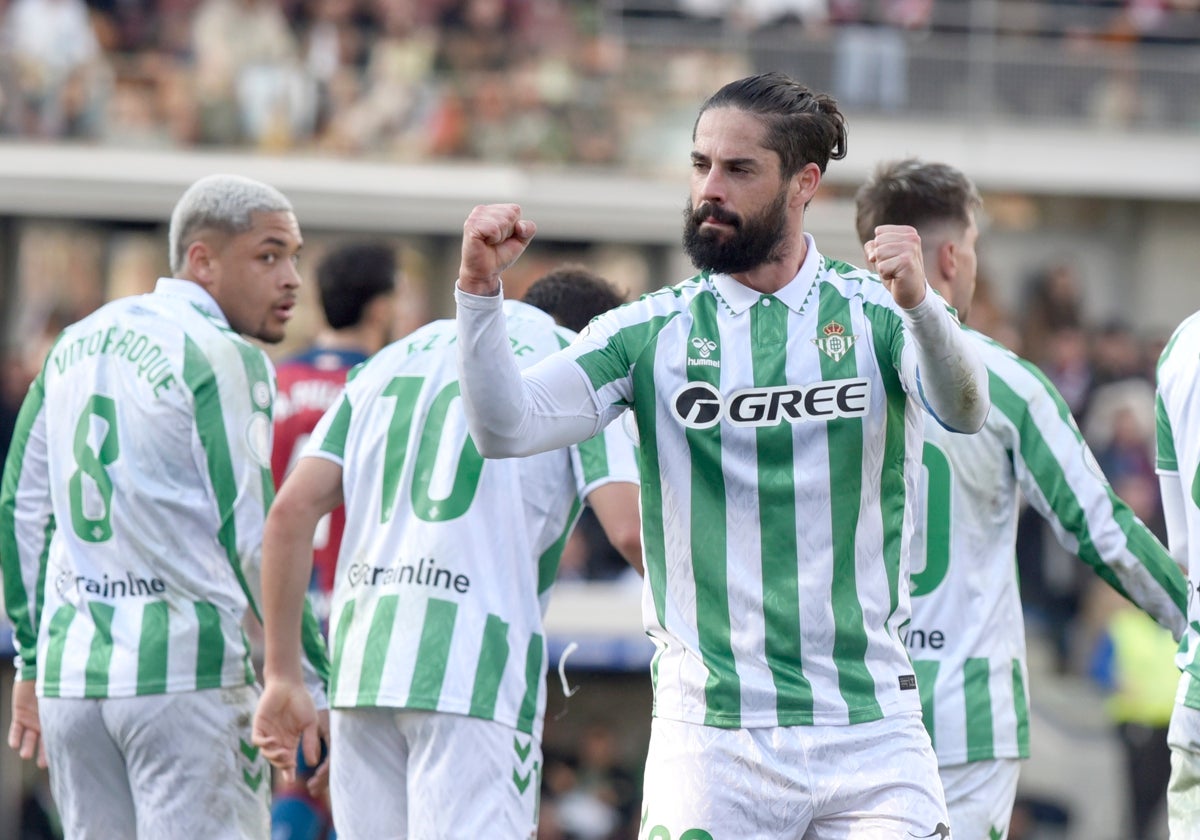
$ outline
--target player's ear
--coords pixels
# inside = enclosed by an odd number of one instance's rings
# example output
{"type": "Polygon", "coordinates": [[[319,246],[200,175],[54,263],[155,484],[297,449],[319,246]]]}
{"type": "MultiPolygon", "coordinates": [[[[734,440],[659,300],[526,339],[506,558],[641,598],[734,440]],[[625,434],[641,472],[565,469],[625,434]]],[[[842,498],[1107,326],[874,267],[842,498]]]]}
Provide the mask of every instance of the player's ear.
{"type": "Polygon", "coordinates": [[[808,163],[797,173],[792,177],[790,187],[790,204],[794,207],[806,207],[816,193],[822,176],[819,167],[814,163],[808,163]]]}
{"type": "Polygon", "coordinates": [[[190,279],[207,288],[212,286],[219,278],[219,264],[216,253],[209,242],[202,238],[198,238],[189,244],[185,253],[184,277],[190,279]]]}
{"type": "Polygon", "coordinates": [[[937,250],[937,269],[940,275],[948,281],[956,280],[959,256],[957,247],[953,241],[947,240],[941,244],[937,250]]]}

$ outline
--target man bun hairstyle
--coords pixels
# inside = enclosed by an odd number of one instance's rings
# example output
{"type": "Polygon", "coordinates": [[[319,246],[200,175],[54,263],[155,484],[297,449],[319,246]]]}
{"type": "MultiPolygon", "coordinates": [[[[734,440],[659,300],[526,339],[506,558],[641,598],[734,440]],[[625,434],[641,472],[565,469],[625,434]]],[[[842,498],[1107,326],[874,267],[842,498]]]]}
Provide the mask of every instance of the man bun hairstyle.
{"type": "Polygon", "coordinates": [[[758,115],[767,127],[764,145],[778,154],[781,162],[781,174],[785,179],[796,174],[808,163],[815,163],[823,174],[830,159],[839,160],[846,156],[848,136],[845,118],[832,95],[817,92],[781,73],[771,72],[743,78],[727,84],[710,96],[702,106],[693,129],[693,140],[700,115],[713,108],[734,108],[758,115]]]}

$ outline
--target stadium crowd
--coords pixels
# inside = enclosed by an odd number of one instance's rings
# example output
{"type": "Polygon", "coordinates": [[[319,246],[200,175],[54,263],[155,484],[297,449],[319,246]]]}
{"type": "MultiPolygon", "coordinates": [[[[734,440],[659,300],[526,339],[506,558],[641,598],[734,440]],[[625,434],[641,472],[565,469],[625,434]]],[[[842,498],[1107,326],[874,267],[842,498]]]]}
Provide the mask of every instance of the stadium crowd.
{"type": "MultiPolygon", "coordinates": [[[[908,57],[932,36],[976,37],[980,31],[966,0],[688,0],[600,4],[572,0],[25,0],[0,1],[0,136],[81,140],[130,147],[233,147],[339,155],[368,154],[391,160],[462,159],[517,163],[597,165],[645,163],[655,135],[647,117],[675,104],[688,110],[715,75],[731,76],[780,59],[780,50],[813,54],[846,107],[893,112],[910,105],[912,88],[929,80],[905,80],[908,57]],[[639,35],[647,19],[665,23],[649,41],[639,35]]],[[[1134,123],[1154,116],[1154,96],[1125,97],[1138,69],[1120,50],[1140,44],[1194,45],[1200,37],[1200,15],[1194,0],[1091,0],[1087,2],[1006,4],[991,36],[1055,39],[1075,61],[1110,68],[1102,80],[1089,68],[1086,89],[1071,92],[1096,120],[1134,123]]],[[[1158,106],[1157,118],[1187,121],[1189,109],[1165,108],[1158,106]]],[[[950,66],[936,60],[933,75],[944,75],[950,66]]],[[[963,50],[961,43],[931,53],[963,50]]]]}

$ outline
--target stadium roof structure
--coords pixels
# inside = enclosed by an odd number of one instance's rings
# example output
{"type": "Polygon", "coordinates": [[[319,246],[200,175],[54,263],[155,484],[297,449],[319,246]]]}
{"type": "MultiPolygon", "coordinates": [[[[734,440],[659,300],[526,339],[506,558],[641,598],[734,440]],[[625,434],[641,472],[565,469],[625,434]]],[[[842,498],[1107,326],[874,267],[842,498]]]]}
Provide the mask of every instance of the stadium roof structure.
{"type": "MultiPolygon", "coordinates": [[[[441,234],[456,233],[473,205],[515,200],[549,238],[640,243],[677,243],[686,174],[686,153],[678,170],[653,177],[612,171],[442,163],[403,165],[377,161],[225,152],[130,149],[14,142],[0,145],[0,215],[59,216],[126,221],[163,221],[183,189],[195,179],[214,172],[235,172],[269,182],[290,196],[306,228],[441,234]]],[[[926,122],[858,118],[851,127],[849,156],[830,165],[825,181],[853,189],[882,160],[914,155],[953,164],[968,172],[982,190],[1031,194],[1178,201],[1200,201],[1200,139],[1189,133],[1155,133],[926,122]]],[[[844,214],[836,214],[829,224],[845,225],[844,214]]],[[[825,222],[812,218],[817,233],[825,222]]]]}

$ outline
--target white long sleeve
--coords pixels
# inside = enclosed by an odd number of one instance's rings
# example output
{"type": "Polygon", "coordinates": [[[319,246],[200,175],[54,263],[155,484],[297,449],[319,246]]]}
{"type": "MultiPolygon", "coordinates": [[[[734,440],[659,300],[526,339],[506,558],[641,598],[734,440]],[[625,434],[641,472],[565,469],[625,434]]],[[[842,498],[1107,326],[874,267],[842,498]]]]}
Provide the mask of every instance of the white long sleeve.
{"type": "Polygon", "coordinates": [[[1159,477],[1160,491],[1168,541],[1168,548],[1172,556],[1179,565],[1186,570],[1188,565],[1188,540],[1186,505],[1178,474],[1161,474],[1159,477]]]}
{"type": "Polygon", "coordinates": [[[608,418],[602,418],[595,396],[578,366],[571,360],[557,355],[548,357],[522,372],[517,363],[505,326],[502,293],[492,296],[475,296],[456,288],[459,381],[471,435],[482,456],[495,458],[524,456],[562,447],[588,439],[602,429],[608,418]]]}
{"type": "Polygon", "coordinates": [[[913,339],[922,396],[930,410],[941,424],[952,431],[974,433],[982,427],[990,408],[987,370],[982,358],[968,339],[958,322],[935,293],[927,287],[926,296],[915,308],[901,311],[905,325],[913,339]]]}

